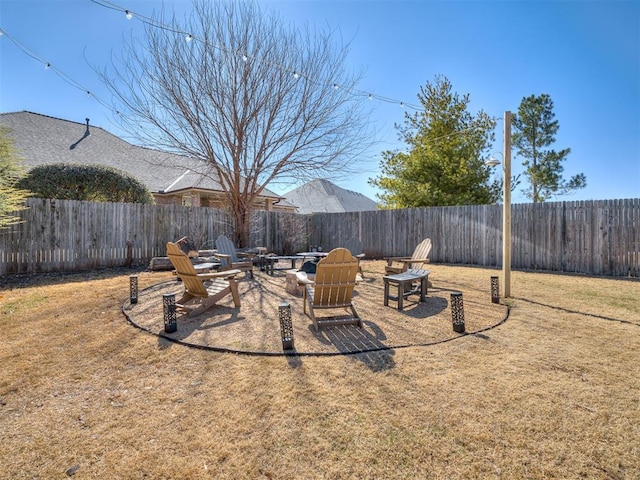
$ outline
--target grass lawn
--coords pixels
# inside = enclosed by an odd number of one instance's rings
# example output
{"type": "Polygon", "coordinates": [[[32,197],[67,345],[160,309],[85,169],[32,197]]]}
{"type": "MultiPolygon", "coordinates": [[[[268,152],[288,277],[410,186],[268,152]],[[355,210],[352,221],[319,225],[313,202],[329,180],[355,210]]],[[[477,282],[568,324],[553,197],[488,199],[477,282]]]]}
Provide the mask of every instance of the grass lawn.
{"type": "MultiPolygon", "coordinates": [[[[278,351],[275,306],[283,299],[291,303],[298,351],[332,352],[331,356],[258,356],[215,352],[179,345],[131,326],[121,311],[128,297],[128,271],[102,271],[79,275],[43,275],[2,279],[0,295],[0,365],[0,478],[165,478],[277,479],[552,478],[640,479],[640,281],[513,271],[509,318],[501,324],[507,306],[490,304],[489,279],[497,270],[431,264],[433,286],[426,305],[409,302],[404,313],[382,305],[382,261],[364,262],[365,280],[355,298],[365,325],[358,335],[374,338],[384,350],[341,356],[346,345],[330,333],[315,334],[301,311],[301,300],[284,294],[284,277],[257,274],[255,283],[244,280],[241,312],[224,305],[193,324],[180,339],[232,347],[278,351]],[[452,332],[447,298],[451,291],[463,291],[468,331],[481,333],[460,336],[452,332]]],[[[139,272],[140,289],[171,280],[169,273],[139,272]]],[[[161,327],[146,319],[149,329],[161,327]]]]}

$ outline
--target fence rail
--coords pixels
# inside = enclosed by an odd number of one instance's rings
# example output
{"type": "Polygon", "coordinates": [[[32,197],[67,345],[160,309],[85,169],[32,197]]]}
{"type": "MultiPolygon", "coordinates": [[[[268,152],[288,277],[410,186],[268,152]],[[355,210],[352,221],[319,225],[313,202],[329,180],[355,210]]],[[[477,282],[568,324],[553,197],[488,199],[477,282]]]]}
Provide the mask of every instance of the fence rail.
{"type": "MultiPolygon", "coordinates": [[[[28,209],[19,213],[23,222],[0,232],[0,274],[87,270],[97,268],[146,264],[153,257],[165,255],[165,243],[187,235],[202,249],[214,248],[213,241],[220,234],[233,235],[232,225],[225,211],[213,208],[29,199],[27,203],[28,209]]],[[[439,207],[307,215],[276,212],[255,212],[252,217],[250,241],[253,246],[264,246],[275,253],[290,254],[319,244],[326,250],[341,246],[354,235],[360,238],[369,257],[410,255],[416,244],[426,237],[432,238],[433,248],[431,258],[432,262],[500,267],[502,258],[502,208],[498,205],[439,207]]],[[[640,199],[517,204],[512,206],[512,268],[519,269],[570,272],[600,275],[640,277],[640,199]]]]}

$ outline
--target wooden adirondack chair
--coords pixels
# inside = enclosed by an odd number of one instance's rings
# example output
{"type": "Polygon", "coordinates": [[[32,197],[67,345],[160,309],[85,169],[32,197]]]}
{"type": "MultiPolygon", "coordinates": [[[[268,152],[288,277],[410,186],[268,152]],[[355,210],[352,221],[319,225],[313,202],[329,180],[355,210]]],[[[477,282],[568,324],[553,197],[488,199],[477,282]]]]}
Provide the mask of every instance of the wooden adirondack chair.
{"type": "Polygon", "coordinates": [[[320,326],[354,324],[362,328],[362,323],[352,299],[358,271],[358,261],[346,248],[338,248],[331,251],[328,255],[318,262],[315,277],[315,281],[308,279],[304,272],[298,272],[297,276],[299,285],[304,286],[303,293],[303,312],[307,314],[307,305],[309,309],[308,313],[314,324],[315,330],[319,332],[320,326]],[[340,309],[351,310],[352,316],[316,318],[315,309],[340,309]]]}
{"type": "Polygon", "coordinates": [[[247,273],[250,278],[253,278],[253,258],[254,254],[245,254],[241,252],[237,252],[233,243],[229,238],[224,235],[220,235],[216,240],[216,247],[217,251],[214,255],[219,258],[222,264],[220,270],[238,269],[247,273]]]}
{"type": "Polygon", "coordinates": [[[431,240],[427,237],[416,247],[411,257],[392,257],[386,258],[387,264],[385,267],[386,274],[395,274],[404,272],[408,269],[421,269],[425,263],[429,263],[429,256],[432,246],[431,240]]]}
{"type": "Polygon", "coordinates": [[[350,251],[351,254],[358,259],[358,270],[361,277],[365,278],[362,268],[360,264],[360,260],[364,257],[362,242],[358,238],[354,236],[345,242],[345,248],[350,251]]]}
{"type": "Polygon", "coordinates": [[[186,312],[189,317],[199,315],[212,307],[223,298],[230,294],[232,295],[235,307],[240,308],[240,301],[237,283],[235,277],[241,270],[228,270],[223,272],[205,273],[197,273],[190,259],[175,243],[167,242],[167,255],[176,270],[176,274],[182,279],[185,289],[182,297],[176,301],[177,309],[186,312]]]}

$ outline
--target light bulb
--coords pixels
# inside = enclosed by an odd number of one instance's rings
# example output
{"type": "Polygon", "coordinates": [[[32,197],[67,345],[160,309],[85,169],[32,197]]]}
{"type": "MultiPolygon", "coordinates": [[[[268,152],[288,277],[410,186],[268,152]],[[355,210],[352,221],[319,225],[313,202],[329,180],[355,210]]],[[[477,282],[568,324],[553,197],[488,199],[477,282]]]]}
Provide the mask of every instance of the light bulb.
{"type": "Polygon", "coordinates": [[[46,63],[45,68],[47,70],[51,67],[50,63],[46,63]]]}
{"type": "Polygon", "coordinates": [[[298,79],[300,75],[295,71],[293,73],[294,78],[297,79],[298,79]]]}
{"type": "Polygon", "coordinates": [[[187,34],[186,39],[185,37],[186,42],[191,42],[193,37],[192,36],[191,34],[187,34]]]}
{"type": "Polygon", "coordinates": [[[131,20],[133,15],[132,14],[130,11],[126,10],[125,9],[125,14],[127,19],[130,20],[131,20]]]}
{"type": "Polygon", "coordinates": [[[373,98],[372,94],[369,94],[368,97],[369,100],[373,100],[373,98]]]}
{"type": "Polygon", "coordinates": [[[334,83],[333,86],[333,87],[336,91],[339,87],[337,83],[334,83]]]}
{"type": "Polygon", "coordinates": [[[243,55],[242,58],[243,61],[246,62],[248,61],[248,59],[247,55],[243,55]]]}

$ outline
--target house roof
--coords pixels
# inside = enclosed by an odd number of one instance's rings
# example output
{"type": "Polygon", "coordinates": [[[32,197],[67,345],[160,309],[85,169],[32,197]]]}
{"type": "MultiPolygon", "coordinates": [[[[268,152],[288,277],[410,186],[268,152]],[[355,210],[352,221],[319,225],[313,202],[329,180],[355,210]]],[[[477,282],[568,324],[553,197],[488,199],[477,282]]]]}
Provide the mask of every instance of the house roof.
{"type": "Polygon", "coordinates": [[[377,210],[377,203],[369,198],[360,193],[339,187],[331,182],[323,179],[316,179],[289,192],[283,195],[288,202],[292,203],[298,207],[298,213],[315,213],[326,212],[330,213],[360,211],[377,210]]]}
{"type": "MultiPolygon", "coordinates": [[[[17,153],[24,159],[24,163],[29,169],[44,164],[60,163],[89,164],[108,166],[127,172],[146,185],[152,193],[171,193],[195,188],[201,190],[222,191],[221,185],[205,163],[193,158],[133,145],[99,127],[91,125],[89,119],[82,123],[62,119],[26,111],[0,114],[0,123],[8,127],[17,153]]],[[[261,197],[282,198],[265,188],[261,194],[261,197]]]]}

